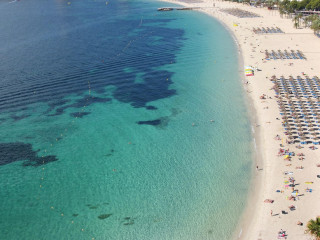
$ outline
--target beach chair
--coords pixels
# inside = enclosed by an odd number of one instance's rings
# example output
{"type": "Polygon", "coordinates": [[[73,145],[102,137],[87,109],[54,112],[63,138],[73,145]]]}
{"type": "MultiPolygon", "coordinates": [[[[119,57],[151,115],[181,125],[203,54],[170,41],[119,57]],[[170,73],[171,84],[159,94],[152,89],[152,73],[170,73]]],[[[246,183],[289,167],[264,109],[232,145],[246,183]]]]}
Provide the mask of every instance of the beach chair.
{"type": "Polygon", "coordinates": [[[292,50],[291,55],[293,58],[294,59],[298,59],[292,50]]]}
{"type": "Polygon", "coordinates": [[[287,59],[291,59],[292,58],[287,51],[288,50],[284,50],[285,55],[287,59]]]}
{"type": "Polygon", "coordinates": [[[300,59],[304,59],[300,52],[298,50],[296,54],[297,54],[297,55],[300,59]]]}
{"type": "Polygon", "coordinates": [[[301,51],[297,50],[297,53],[301,55],[302,59],[306,59],[305,60],[307,59],[301,51]]]}
{"type": "Polygon", "coordinates": [[[274,60],[277,60],[278,58],[278,57],[274,51],[275,50],[272,50],[271,55],[272,55],[274,60]]]}

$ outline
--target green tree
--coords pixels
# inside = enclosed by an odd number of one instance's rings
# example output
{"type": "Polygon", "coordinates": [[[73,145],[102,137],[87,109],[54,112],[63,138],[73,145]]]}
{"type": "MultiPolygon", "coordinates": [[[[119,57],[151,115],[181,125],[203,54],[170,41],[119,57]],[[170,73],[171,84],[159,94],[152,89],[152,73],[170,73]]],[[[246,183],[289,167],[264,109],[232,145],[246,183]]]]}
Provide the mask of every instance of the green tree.
{"type": "Polygon", "coordinates": [[[274,1],[272,0],[267,0],[266,3],[267,7],[271,7],[270,8],[274,6],[274,1]]]}
{"type": "Polygon", "coordinates": [[[310,2],[312,0],[303,0],[299,2],[298,3],[298,10],[302,10],[306,9],[306,7],[310,2]]]}
{"type": "Polygon", "coordinates": [[[299,27],[299,16],[297,15],[295,15],[292,20],[294,23],[294,27],[297,28],[299,27]]]}
{"type": "Polygon", "coordinates": [[[312,10],[320,10],[320,0],[311,0],[306,6],[307,9],[312,10]]]}
{"type": "Polygon", "coordinates": [[[313,0],[312,3],[312,9],[316,10],[320,10],[320,0],[313,0]]]}
{"type": "Polygon", "coordinates": [[[285,12],[284,8],[280,6],[279,8],[279,12],[281,19],[285,13],[285,12]]]}
{"type": "Polygon", "coordinates": [[[284,1],[280,2],[280,6],[282,7],[284,11],[287,11],[288,9],[289,3],[290,5],[290,0],[282,0],[284,1]]]}
{"type": "Polygon", "coordinates": [[[284,0],[279,3],[279,8],[280,16],[283,17],[284,13],[286,16],[288,12],[289,14],[289,10],[290,0],[284,0]]]}
{"type": "Polygon", "coordinates": [[[316,220],[311,219],[307,224],[306,234],[307,233],[308,233],[312,235],[317,239],[315,240],[320,240],[320,217],[317,217],[316,220]]]}
{"type": "Polygon", "coordinates": [[[308,24],[308,19],[309,18],[306,17],[302,18],[304,25],[305,28],[307,28],[308,24]]]}
{"type": "Polygon", "coordinates": [[[320,18],[318,17],[317,19],[313,20],[312,24],[311,25],[311,29],[314,30],[315,35],[318,31],[319,33],[320,27],[320,18]]]}
{"type": "Polygon", "coordinates": [[[291,1],[289,5],[290,5],[290,7],[293,11],[298,9],[299,4],[297,0],[292,0],[294,1],[291,1]]]}
{"type": "Polygon", "coordinates": [[[316,15],[309,15],[304,18],[305,24],[306,27],[310,27],[313,21],[317,20],[319,17],[316,15]]]}

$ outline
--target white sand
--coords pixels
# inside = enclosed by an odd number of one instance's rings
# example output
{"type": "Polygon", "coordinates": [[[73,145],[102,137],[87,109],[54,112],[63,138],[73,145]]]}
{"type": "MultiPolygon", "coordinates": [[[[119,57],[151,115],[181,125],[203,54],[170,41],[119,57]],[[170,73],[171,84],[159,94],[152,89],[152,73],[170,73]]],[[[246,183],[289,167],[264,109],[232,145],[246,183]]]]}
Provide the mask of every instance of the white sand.
{"type": "Polygon", "coordinates": [[[213,16],[222,22],[233,32],[241,49],[245,66],[250,65],[263,70],[255,72],[255,76],[246,78],[250,83],[244,86],[254,107],[256,115],[256,122],[259,126],[255,128],[259,151],[255,160],[261,171],[256,171],[248,206],[233,239],[254,240],[252,239],[277,239],[279,229],[286,230],[288,235],[287,239],[297,240],[312,239],[309,235],[304,234],[307,221],[320,215],[320,179],[315,176],[320,173],[320,169],[315,166],[320,163],[320,150],[310,150],[308,145],[299,150],[293,145],[287,145],[283,127],[277,118],[281,119],[274,92],[271,88],[274,84],[268,79],[273,75],[287,77],[291,75],[295,77],[303,72],[311,76],[320,76],[320,38],[316,37],[311,29],[294,29],[292,19],[280,18],[278,11],[271,11],[264,8],[256,8],[241,4],[208,0],[199,0],[200,3],[187,3],[177,0],[167,0],[167,1],[191,7],[201,7],[201,11],[213,16]],[[273,60],[267,61],[261,60],[265,57],[264,50],[301,50],[308,60],[273,60]],[[299,194],[305,194],[296,201],[290,201],[285,198],[291,194],[291,188],[285,190],[284,181],[289,178],[282,173],[285,171],[292,171],[297,184],[295,188],[299,190],[299,194]],[[261,18],[238,18],[220,11],[218,9],[235,7],[259,14],[261,18]],[[280,142],[284,144],[286,148],[297,153],[305,153],[305,161],[300,161],[296,155],[290,163],[277,156],[280,142]],[[286,34],[253,34],[252,27],[279,27],[286,34]],[[273,99],[260,100],[261,94],[265,94],[273,99]],[[263,203],[266,198],[273,199],[274,203],[263,203]],[[290,211],[288,206],[296,205],[296,211],[290,211]],[[274,140],[277,134],[281,135],[282,141],[274,140]],[[308,194],[305,190],[307,187],[312,188],[313,192],[308,194]],[[303,165],[304,169],[299,171],[296,167],[303,165]],[[285,210],[289,214],[283,215],[280,210],[285,210]],[[297,226],[298,221],[302,222],[304,226],[297,226]],[[276,190],[283,190],[283,193],[277,193],[276,190]],[[304,182],[315,182],[311,185],[304,182]],[[274,217],[270,215],[273,210],[274,217]],[[239,26],[234,26],[235,22],[239,26]],[[289,63],[294,63],[290,67],[289,63]],[[293,164],[286,167],[289,163],[293,164]]]}

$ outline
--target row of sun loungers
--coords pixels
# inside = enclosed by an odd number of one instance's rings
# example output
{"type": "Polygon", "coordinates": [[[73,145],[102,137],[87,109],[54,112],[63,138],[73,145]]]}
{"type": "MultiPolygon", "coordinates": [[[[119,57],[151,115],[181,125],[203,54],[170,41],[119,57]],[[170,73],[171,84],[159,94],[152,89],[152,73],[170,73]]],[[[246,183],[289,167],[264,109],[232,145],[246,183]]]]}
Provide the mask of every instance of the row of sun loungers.
{"type": "Polygon", "coordinates": [[[219,10],[221,11],[237,17],[242,18],[251,18],[260,17],[259,15],[248,11],[242,10],[238,8],[228,8],[224,9],[219,10]]]}
{"type": "Polygon", "coordinates": [[[273,50],[269,52],[268,50],[265,50],[265,59],[267,60],[271,60],[271,59],[275,60],[280,59],[302,59],[306,60],[306,58],[302,52],[298,50],[296,51],[292,50],[289,52],[286,50],[283,51],[279,50],[277,52],[273,50]]]}
{"type": "Polygon", "coordinates": [[[253,28],[253,32],[257,34],[263,34],[278,33],[284,33],[280,28],[276,27],[277,28],[271,27],[272,28],[266,27],[268,28],[261,27],[263,28],[253,28]]]}
{"type": "Polygon", "coordinates": [[[282,118],[284,130],[289,139],[293,143],[307,144],[312,143],[310,144],[320,145],[320,79],[316,76],[312,78],[307,77],[303,78],[299,76],[295,78],[291,76],[287,79],[283,77],[277,78],[274,75],[271,80],[274,84],[273,90],[274,88],[278,100],[277,100],[282,118]]]}

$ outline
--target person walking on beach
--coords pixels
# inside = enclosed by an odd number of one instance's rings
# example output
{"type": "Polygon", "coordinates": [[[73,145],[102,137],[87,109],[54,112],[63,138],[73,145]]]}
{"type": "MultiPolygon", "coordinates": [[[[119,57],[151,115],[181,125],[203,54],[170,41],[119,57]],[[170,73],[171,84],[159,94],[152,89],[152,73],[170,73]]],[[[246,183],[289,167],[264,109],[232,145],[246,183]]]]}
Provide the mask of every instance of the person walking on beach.
{"type": "Polygon", "coordinates": [[[258,172],[259,170],[258,165],[257,164],[256,169],[258,172]]]}
{"type": "Polygon", "coordinates": [[[273,211],[271,210],[270,214],[271,212],[271,216],[273,216],[273,211]]]}

